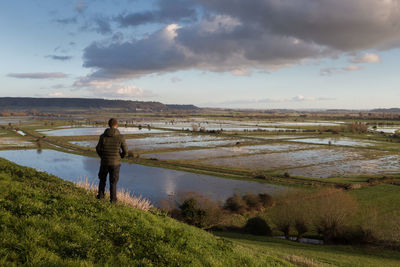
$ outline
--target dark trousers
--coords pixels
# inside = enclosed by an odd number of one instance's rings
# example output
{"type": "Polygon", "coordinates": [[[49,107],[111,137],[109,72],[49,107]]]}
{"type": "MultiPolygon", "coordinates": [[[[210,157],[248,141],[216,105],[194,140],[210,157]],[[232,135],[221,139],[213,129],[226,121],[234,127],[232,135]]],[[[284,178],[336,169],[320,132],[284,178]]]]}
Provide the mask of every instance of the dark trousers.
{"type": "Polygon", "coordinates": [[[120,165],[113,166],[109,166],[101,164],[98,176],[100,180],[99,184],[99,188],[97,197],[100,199],[100,198],[104,198],[105,192],[105,188],[107,179],[107,175],[109,174],[110,188],[110,200],[111,202],[115,202],[117,201],[117,197],[116,188],[119,177],[120,165]]]}

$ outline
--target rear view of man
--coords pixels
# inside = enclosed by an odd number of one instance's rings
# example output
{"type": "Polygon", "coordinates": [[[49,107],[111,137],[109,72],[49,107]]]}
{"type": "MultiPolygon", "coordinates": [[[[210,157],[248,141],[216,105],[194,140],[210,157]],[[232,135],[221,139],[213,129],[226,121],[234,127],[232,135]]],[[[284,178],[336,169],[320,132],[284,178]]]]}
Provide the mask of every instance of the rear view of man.
{"type": "Polygon", "coordinates": [[[117,201],[116,186],[119,178],[119,174],[121,162],[121,158],[124,158],[127,153],[127,146],[124,137],[120,133],[118,129],[118,123],[116,119],[112,118],[108,121],[109,128],[106,129],[104,133],[100,136],[99,141],[96,147],[96,153],[100,156],[101,160],[100,170],[98,175],[100,180],[99,184],[99,188],[97,198],[99,199],[104,198],[105,192],[105,188],[107,179],[107,175],[109,174],[110,186],[110,201],[114,203],[117,201]]]}

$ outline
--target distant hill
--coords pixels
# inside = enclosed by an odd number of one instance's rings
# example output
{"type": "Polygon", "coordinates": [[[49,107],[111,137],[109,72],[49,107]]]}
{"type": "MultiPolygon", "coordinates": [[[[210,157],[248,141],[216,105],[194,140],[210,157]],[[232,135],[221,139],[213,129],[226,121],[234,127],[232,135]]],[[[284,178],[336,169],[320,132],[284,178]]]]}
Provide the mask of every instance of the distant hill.
{"type": "Polygon", "coordinates": [[[378,112],[393,113],[400,113],[400,108],[390,108],[388,109],[383,108],[379,109],[374,109],[369,111],[372,112],[378,112]]]}
{"type": "Polygon", "coordinates": [[[156,111],[179,110],[196,110],[200,108],[193,105],[168,105],[158,102],[133,101],[129,100],[111,100],[101,99],[79,98],[41,98],[19,97],[0,97],[0,110],[8,109],[9,110],[24,110],[31,109],[44,110],[67,109],[114,109],[124,111],[156,111]]]}

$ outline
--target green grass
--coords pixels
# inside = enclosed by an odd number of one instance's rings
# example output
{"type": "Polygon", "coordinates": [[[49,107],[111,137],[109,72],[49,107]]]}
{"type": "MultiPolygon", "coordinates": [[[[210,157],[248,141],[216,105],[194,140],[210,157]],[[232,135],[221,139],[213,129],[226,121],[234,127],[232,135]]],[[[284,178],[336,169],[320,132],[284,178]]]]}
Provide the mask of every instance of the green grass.
{"type": "Polygon", "coordinates": [[[365,247],[322,245],[301,244],[296,242],[277,239],[266,237],[259,237],[250,235],[227,233],[216,233],[216,235],[224,237],[239,245],[252,247],[256,251],[270,255],[286,258],[292,255],[300,257],[312,262],[316,265],[329,266],[400,266],[400,253],[397,252],[374,247],[365,247]]]}
{"type": "Polygon", "coordinates": [[[350,194],[354,196],[357,200],[360,206],[360,210],[365,211],[372,208],[376,208],[379,214],[387,214],[394,211],[399,211],[400,199],[400,186],[398,185],[385,184],[375,185],[376,186],[363,187],[359,189],[350,191],[350,194]]]}
{"type": "Polygon", "coordinates": [[[107,200],[99,201],[90,193],[56,177],[30,168],[22,167],[0,158],[0,266],[28,265],[33,266],[91,266],[95,265],[124,266],[142,265],[147,266],[273,266],[291,265],[284,260],[255,251],[250,248],[236,245],[229,241],[214,236],[204,231],[176,221],[156,212],[151,213],[133,209],[123,205],[112,205],[107,200]]]}

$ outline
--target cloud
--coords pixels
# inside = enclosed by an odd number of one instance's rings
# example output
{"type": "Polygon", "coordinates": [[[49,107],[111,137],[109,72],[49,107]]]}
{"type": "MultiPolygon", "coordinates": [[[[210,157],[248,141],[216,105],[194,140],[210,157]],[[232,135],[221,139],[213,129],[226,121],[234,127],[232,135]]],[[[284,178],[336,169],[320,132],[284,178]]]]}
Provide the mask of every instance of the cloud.
{"type": "Polygon", "coordinates": [[[181,78],[177,77],[173,77],[170,79],[172,83],[175,83],[180,82],[183,80],[181,78]]]}
{"type": "Polygon", "coordinates": [[[381,61],[381,59],[379,55],[378,54],[370,53],[366,53],[364,54],[359,56],[353,57],[351,61],[354,63],[380,63],[381,61]]]}
{"type": "Polygon", "coordinates": [[[248,25],[252,24],[265,31],[270,31],[281,36],[291,36],[304,41],[310,41],[344,51],[349,51],[381,46],[400,39],[398,18],[400,14],[400,5],[398,1],[394,0],[320,0],[316,1],[304,0],[291,1],[287,0],[282,1],[270,0],[254,0],[249,4],[245,4],[240,0],[197,0],[210,10],[235,17],[248,25]]]}
{"type": "Polygon", "coordinates": [[[72,59],[72,56],[68,56],[52,55],[48,55],[44,57],[49,58],[56,60],[65,61],[72,59]]]}
{"type": "Polygon", "coordinates": [[[114,19],[116,21],[123,27],[134,26],[150,23],[164,23],[171,24],[169,23],[187,22],[194,21],[197,16],[196,11],[194,6],[195,2],[191,0],[160,0],[156,2],[157,7],[159,7],[155,10],[140,12],[125,14],[121,14],[114,19]]]}
{"type": "Polygon", "coordinates": [[[275,98],[253,99],[242,99],[232,100],[216,103],[208,103],[208,105],[216,106],[220,105],[252,105],[261,104],[282,103],[304,102],[328,101],[331,101],[335,99],[331,98],[325,97],[306,97],[302,95],[298,95],[290,98],[275,98]]]}
{"type": "Polygon", "coordinates": [[[235,19],[224,16],[213,16],[194,26],[182,28],[175,24],[171,24],[143,39],[115,43],[108,45],[96,42],[85,48],[83,58],[85,67],[97,69],[93,76],[100,77],[116,78],[127,77],[137,77],[153,73],[159,73],[170,72],[185,69],[198,69],[212,71],[226,71],[241,75],[249,73],[248,69],[256,67],[265,70],[276,69],[296,63],[311,57],[317,57],[321,55],[321,48],[313,44],[308,44],[290,37],[279,37],[250,30],[243,26],[235,19]]]}
{"type": "Polygon", "coordinates": [[[361,70],[362,68],[361,66],[355,65],[350,65],[344,68],[345,71],[354,71],[361,70]]]}
{"type": "Polygon", "coordinates": [[[137,86],[124,84],[121,80],[111,80],[105,79],[99,80],[93,79],[89,77],[82,77],[74,83],[75,88],[81,89],[85,89],[90,92],[94,96],[98,97],[115,98],[120,98],[118,99],[124,98],[129,99],[142,97],[151,97],[155,95],[151,92],[143,89],[137,86]]]}
{"type": "Polygon", "coordinates": [[[330,76],[336,74],[342,74],[346,72],[353,71],[358,71],[363,69],[363,67],[358,65],[348,65],[348,66],[340,68],[334,67],[328,68],[324,68],[320,70],[320,75],[325,76],[330,76]]]}
{"type": "Polygon", "coordinates": [[[51,73],[43,72],[39,72],[35,73],[10,73],[6,75],[9,77],[24,79],[53,79],[64,78],[68,77],[68,75],[64,73],[58,72],[49,72],[51,73]]]}
{"type": "Polygon", "coordinates": [[[53,92],[48,94],[47,96],[52,97],[67,97],[70,95],[63,93],[65,92],[56,91],[58,92],[53,92]]]}
{"type": "MultiPolygon", "coordinates": [[[[380,49],[398,44],[400,47],[400,24],[397,19],[400,15],[400,5],[399,1],[383,0],[320,0],[316,1],[304,0],[293,1],[289,0],[253,0],[249,3],[245,3],[241,0],[194,0],[189,2],[181,0],[160,0],[156,10],[121,15],[114,18],[122,27],[135,26],[147,23],[165,23],[169,25],[140,39],[110,42],[94,42],[85,48],[83,58],[84,66],[94,70],[93,77],[122,78],[131,78],[151,74],[193,69],[220,72],[229,72],[235,75],[247,75],[255,70],[269,71],[290,66],[310,60],[337,56],[350,53],[359,53],[365,50],[380,49]],[[201,17],[193,16],[199,8],[201,17]]],[[[352,63],[373,63],[380,59],[374,54],[366,54],[352,63]]],[[[322,70],[323,76],[355,69],[337,68],[322,70]]]]}

